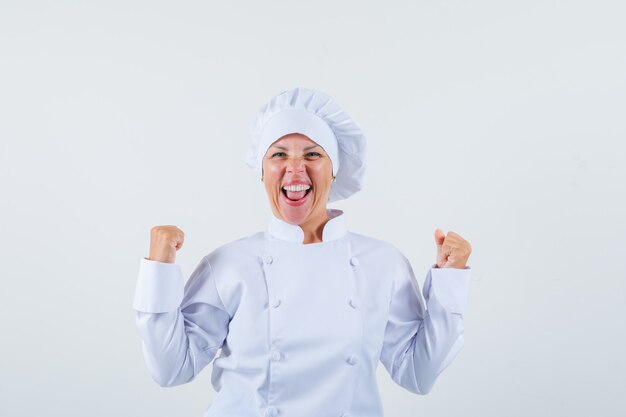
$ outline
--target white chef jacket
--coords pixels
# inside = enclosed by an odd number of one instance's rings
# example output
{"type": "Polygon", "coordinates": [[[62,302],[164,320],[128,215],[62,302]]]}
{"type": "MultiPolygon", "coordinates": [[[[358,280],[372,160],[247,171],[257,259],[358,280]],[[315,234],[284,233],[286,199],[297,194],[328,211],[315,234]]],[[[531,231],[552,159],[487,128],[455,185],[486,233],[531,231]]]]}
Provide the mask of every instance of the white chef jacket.
{"type": "Polygon", "coordinates": [[[142,259],[133,303],[145,361],[153,379],[161,386],[174,386],[191,381],[213,359],[212,383],[218,394],[205,412],[204,417],[252,417],[267,416],[310,417],[381,417],[383,413],[375,376],[379,359],[397,384],[416,394],[428,394],[438,376],[458,354],[463,345],[463,315],[466,309],[471,269],[430,267],[424,285],[425,310],[409,260],[391,244],[346,230],[344,212],[328,209],[330,219],[323,228],[323,242],[304,244],[303,229],[272,216],[267,230],[219,247],[202,259],[185,285],[179,264],[142,259]]]}

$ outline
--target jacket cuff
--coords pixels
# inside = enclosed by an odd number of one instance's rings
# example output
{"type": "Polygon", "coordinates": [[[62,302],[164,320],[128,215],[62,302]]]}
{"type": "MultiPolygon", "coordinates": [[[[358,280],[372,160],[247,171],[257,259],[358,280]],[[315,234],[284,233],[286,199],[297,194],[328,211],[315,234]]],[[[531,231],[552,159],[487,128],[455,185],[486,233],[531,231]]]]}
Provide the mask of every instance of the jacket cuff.
{"type": "Polygon", "coordinates": [[[467,309],[470,282],[471,278],[471,267],[467,265],[464,269],[454,268],[438,268],[435,263],[429,271],[430,279],[430,291],[445,309],[454,313],[464,314],[467,309]]]}
{"type": "Polygon", "coordinates": [[[161,313],[174,311],[179,307],[182,301],[184,293],[184,285],[181,267],[174,263],[167,263],[150,260],[144,257],[141,260],[137,284],[133,304],[134,310],[150,313],[161,313]]]}

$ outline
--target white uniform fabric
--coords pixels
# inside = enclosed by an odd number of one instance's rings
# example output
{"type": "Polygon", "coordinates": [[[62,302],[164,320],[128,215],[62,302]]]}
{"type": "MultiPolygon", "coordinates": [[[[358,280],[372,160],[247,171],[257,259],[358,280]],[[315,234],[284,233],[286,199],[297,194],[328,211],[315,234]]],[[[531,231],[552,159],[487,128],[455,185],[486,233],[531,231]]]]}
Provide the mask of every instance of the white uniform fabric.
{"type": "Polygon", "coordinates": [[[425,309],[414,274],[406,257],[390,244],[346,230],[344,213],[339,210],[327,210],[331,218],[323,229],[323,242],[303,244],[303,229],[272,216],[268,230],[224,245],[204,257],[185,284],[180,265],[142,259],[133,305],[146,363],[154,380],[161,386],[173,386],[191,381],[214,357],[212,383],[218,394],[206,411],[204,417],[257,417],[261,416],[334,417],[344,416],[381,417],[383,413],[374,372],[380,360],[396,383],[416,394],[428,394],[440,374],[459,353],[463,345],[463,315],[466,311],[471,269],[438,268],[434,264],[428,271],[424,285],[425,309]]]}

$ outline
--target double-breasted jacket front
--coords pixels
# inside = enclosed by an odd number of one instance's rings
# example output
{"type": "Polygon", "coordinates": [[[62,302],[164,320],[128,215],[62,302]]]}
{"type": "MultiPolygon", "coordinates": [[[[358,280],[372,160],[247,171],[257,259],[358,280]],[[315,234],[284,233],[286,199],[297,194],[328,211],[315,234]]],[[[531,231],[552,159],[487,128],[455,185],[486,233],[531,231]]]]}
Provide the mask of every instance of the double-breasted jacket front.
{"type": "Polygon", "coordinates": [[[378,361],[382,363],[396,383],[416,394],[428,394],[439,375],[459,353],[463,345],[463,315],[466,309],[471,269],[439,268],[434,265],[428,270],[423,289],[424,302],[409,261],[391,244],[346,230],[344,212],[329,209],[330,219],[324,227],[322,242],[304,245],[302,229],[272,216],[267,230],[222,246],[204,257],[185,284],[180,265],[142,259],[133,306],[146,364],[154,380],[162,386],[178,385],[192,380],[208,364],[213,361],[212,383],[218,394],[206,411],[205,417],[229,416],[238,417],[279,416],[317,417],[336,416],[381,417],[383,413],[375,376],[378,361]]]}

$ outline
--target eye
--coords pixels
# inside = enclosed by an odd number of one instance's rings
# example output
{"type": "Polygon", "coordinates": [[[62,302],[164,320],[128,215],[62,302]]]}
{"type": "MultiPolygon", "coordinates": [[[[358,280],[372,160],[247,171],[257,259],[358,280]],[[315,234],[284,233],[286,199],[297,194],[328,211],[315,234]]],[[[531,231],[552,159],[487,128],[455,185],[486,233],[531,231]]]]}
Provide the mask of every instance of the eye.
{"type": "Polygon", "coordinates": [[[320,157],[321,155],[320,153],[316,152],[309,152],[305,155],[307,155],[307,157],[320,157]]]}
{"type": "Polygon", "coordinates": [[[284,152],[277,152],[271,155],[272,159],[274,157],[281,157],[286,155],[286,153],[284,152]]]}

